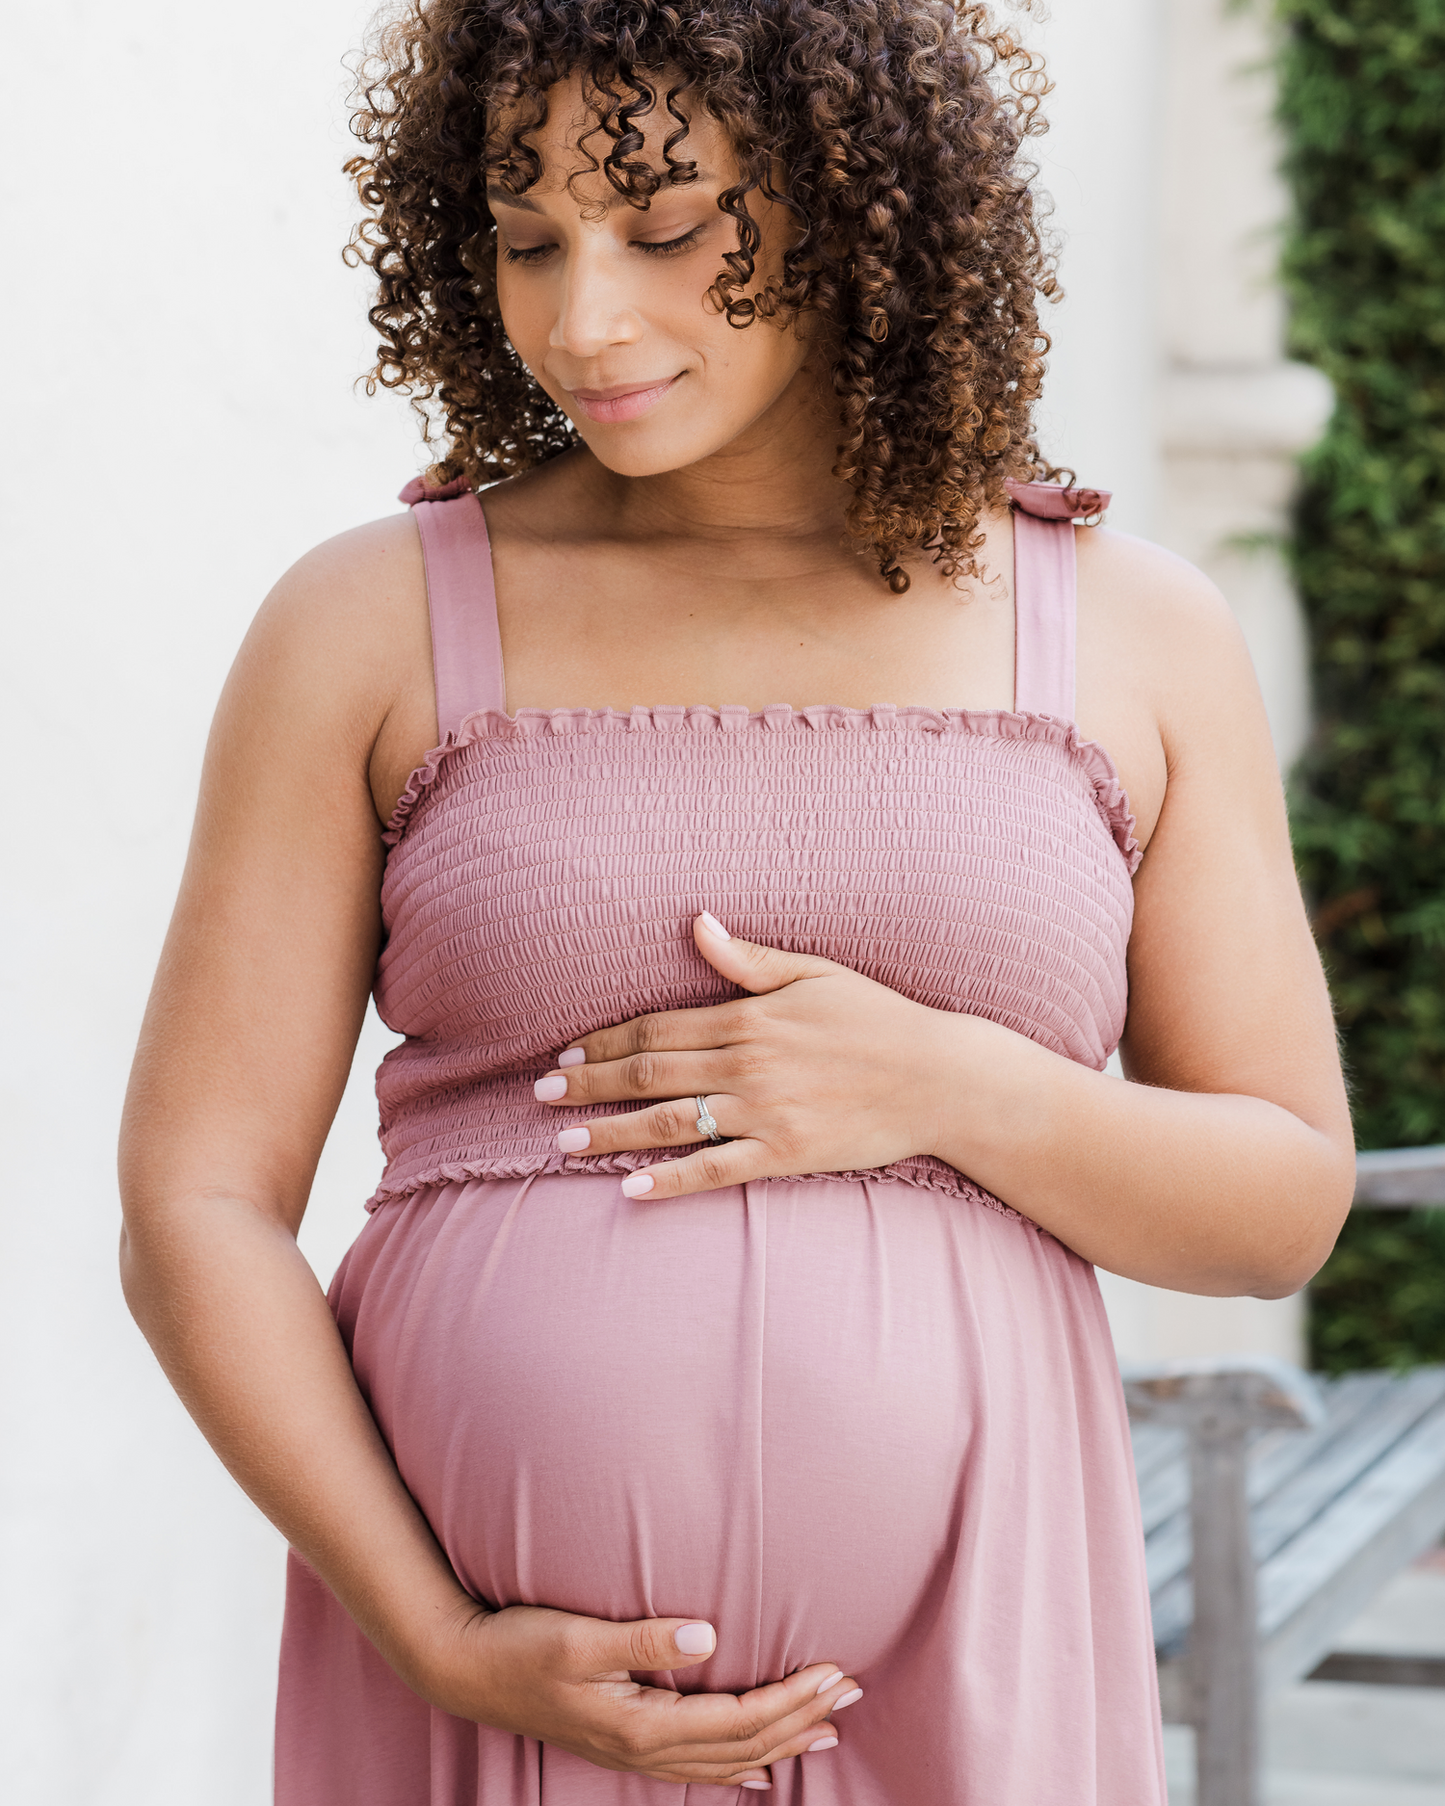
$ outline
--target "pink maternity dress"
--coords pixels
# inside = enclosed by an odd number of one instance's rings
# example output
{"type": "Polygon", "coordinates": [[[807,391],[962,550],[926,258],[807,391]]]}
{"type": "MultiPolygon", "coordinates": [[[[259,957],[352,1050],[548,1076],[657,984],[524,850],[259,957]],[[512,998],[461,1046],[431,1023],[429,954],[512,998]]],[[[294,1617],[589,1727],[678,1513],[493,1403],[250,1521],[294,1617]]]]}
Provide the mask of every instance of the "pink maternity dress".
{"type": "MultiPolygon", "coordinates": [[[[360,1384],[401,1472],[467,1589],[492,1604],[538,1603],[613,1620],[680,1614],[716,1624],[716,1655],[674,1677],[683,1690],[741,1690],[827,1658],[859,1677],[866,1697],[839,1717],[840,1746],[773,1767],[776,1806],[1165,1806],[1140,1519],[1120,1384],[1093,1268],[942,1160],[917,1155],[883,1169],[774,1178],[659,1203],[623,1197],[618,1177],[671,1151],[560,1155],[558,1128],[632,1105],[546,1108],[532,1084],[575,1036],[651,1011],[704,1006],[738,994],[694,951],[690,923],[706,907],[744,938],[836,960],[930,1007],[981,1014],[1097,1071],[1123,1029],[1135,842],[1113,763],[1073,727],[1073,510],[1057,489],[1017,490],[1016,710],[978,712],[908,706],[525,708],[508,715],[485,519],[475,494],[412,487],[430,598],[441,743],[414,775],[390,822],[376,1003],[404,1039],[378,1073],[386,1173],[329,1294],[360,1384]]],[[[279,1806],[713,1806],[755,1794],[647,1781],[431,1708],[399,1682],[311,1570],[291,1557],[276,1744],[279,1806]]]]}

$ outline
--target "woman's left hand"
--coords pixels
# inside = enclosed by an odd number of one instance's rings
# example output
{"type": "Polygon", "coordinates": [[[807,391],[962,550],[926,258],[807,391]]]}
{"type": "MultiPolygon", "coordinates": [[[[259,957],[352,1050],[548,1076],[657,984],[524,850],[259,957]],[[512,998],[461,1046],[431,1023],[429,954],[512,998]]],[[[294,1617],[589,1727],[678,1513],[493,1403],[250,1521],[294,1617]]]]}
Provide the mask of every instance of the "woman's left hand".
{"type": "Polygon", "coordinates": [[[880,1167],[908,1156],[933,1152],[944,1138],[949,1098],[956,1095],[960,1029],[972,1019],[921,1005],[828,959],[783,951],[732,938],[706,912],[694,920],[695,945],[716,971],[753,995],[712,1006],[644,1015],[580,1038],[536,1086],[539,1100],[559,1107],[648,1099],[665,1100],[562,1130],[558,1140],[563,1152],[597,1154],[704,1143],[699,1151],[631,1173],[622,1183],[627,1195],[663,1199],[773,1176],[880,1167]],[[704,1096],[724,1143],[707,1142],[698,1129],[697,1096],[704,1096]]]}

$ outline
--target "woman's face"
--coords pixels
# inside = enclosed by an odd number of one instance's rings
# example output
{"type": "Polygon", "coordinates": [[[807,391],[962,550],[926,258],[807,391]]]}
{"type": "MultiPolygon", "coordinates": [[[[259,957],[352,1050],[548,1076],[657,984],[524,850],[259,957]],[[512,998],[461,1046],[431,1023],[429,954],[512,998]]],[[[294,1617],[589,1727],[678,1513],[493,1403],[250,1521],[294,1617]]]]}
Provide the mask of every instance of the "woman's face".
{"type": "MultiPolygon", "coordinates": [[[[503,321],[512,344],[538,383],[572,420],[580,436],[604,465],[623,476],[646,476],[681,469],[734,444],[793,392],[813,386],[804,368],[809,348],[804,331],[760,320],[739,331],[706,299],[726,252],[738,249],[736,226],[717,206],[717,195],[737,180],[736,163],[725,133],[695,104],[683,153],[696,161],[699,179],[685,187],[662,187],[645,211],[624,201],[600,171],[590,172],[576,142],[590,122],[578,79],[550,91],[548,124],[530,138],[543,160],[543,177],[523,196],[488,190],[498,229],[498,292],[503,321]]],[[[777,270],[790,219],[785,209],[754,194],[748,202],[762,233],[754,288],[777,270]]],[[[650,164],[663,168],[662,142],[676,124],[659,105],[662,115],[638,120],[650,164]]]]}

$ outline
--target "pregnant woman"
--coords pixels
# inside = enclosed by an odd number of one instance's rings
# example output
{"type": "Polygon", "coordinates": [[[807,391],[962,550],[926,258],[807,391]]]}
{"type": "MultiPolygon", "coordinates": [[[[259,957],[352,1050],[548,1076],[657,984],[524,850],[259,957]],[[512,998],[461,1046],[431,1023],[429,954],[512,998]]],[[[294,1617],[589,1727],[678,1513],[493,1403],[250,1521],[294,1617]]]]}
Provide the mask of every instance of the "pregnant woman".
{"type": "Polygon", "coordinates": [[[1281,1296],[1302,1285],[1329,1249],[1351,1191],[1351,1141],[1327,998],[1296,888],[1270,740],[1245,649],[1218,594],[1170,554],[1092,525],[1106,497],[1058,481],[1030,435],[1043,364],[1036,298],[1052,291],[1021,158],[1040,77],[982,6],[898,0],[416,0],[379,38],[361,96],[358,252],[378,277],[379,380],[418,395],[441,454],[398,513],[319,547],[281,580],[248,636],[217,713],[191,856],[137,1061],[124,1138],[126,1295],[189,1409],[292,1548],[281,1671],[276,1794],[283,1806],[673,1806],[768,1788],[795,1806],[1164,1806],[1148,1600],[1125,1413],[1093,1266],[1187,1292],[1281,1296]],[[401,1040],[378,1076],[386,1174],[325,1299],[294,1239],[370,992],[401,1040]]]}

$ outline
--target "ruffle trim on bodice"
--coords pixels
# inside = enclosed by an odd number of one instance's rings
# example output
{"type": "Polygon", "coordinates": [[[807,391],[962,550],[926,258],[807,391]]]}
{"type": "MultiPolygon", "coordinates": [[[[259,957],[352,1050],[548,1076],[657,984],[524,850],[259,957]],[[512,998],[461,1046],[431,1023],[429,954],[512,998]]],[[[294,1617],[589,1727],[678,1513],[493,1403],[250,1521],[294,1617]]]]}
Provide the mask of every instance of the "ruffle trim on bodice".
{"type": "Polygon", "coordinates": [[[1111,757],[1098,742],[1081,739],[1075,724],[1047,715],[1001,710],[938,710],[920,705],[877,704],[865,709],[825,703],[798,709],[780,702],[752,712],[740,705],[639,705],[630,710],[574,708],[522,708],[514,715],[492,708],[472,712],[415,768],[387,823],[382,839],[389,848],[403,840],[411,817],[447,763],[462,750],[480,741],[619,732],[827,732],[902,731],[967,734],[987,738],[1044,743],[1063,747],[1090,781],[1099,812],[1132,875],[1142,858],[1129,801],[1111,757]]]}
{"type": "MultiPolygon", "coordinates": [[[[389,1186],[384,1179],[365,1206],[368,1212],[402,1200],[427,1187],[470,1180],[519,1178],[543,1174],[604,1174],[620,1176],[694,1150],[650,1149],[583,1157],[555,1153],[549,1156],[521,1155],[439,1163],[389,1186]]],[[[912,1156],[883,1167],[783,1176],[843,1182],[865,1180],[903,1183],[973,1202],[1017,1221],[1029,1220],[943,1162],[931,1156],[912,1156]]]]}

